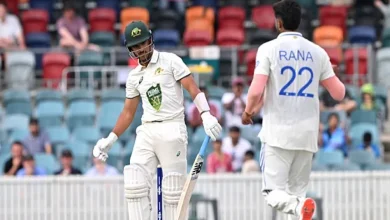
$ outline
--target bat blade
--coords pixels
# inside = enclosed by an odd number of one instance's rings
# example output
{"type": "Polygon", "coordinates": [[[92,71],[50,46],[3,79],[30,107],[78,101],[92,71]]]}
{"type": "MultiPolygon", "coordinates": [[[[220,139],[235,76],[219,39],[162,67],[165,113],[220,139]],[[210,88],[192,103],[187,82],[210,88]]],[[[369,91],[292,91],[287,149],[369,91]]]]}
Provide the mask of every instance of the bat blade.
{"type": "Polygon", "coordinates": [[[177,219],[175,220],[184,220],[187,214],[187,212],[190,200],[194,189],[198,178],[202,168],[204,160],[202,156],[198,154],[191,169],[190,173],[187,178],[178,204],[177,211],[177,219]]]}

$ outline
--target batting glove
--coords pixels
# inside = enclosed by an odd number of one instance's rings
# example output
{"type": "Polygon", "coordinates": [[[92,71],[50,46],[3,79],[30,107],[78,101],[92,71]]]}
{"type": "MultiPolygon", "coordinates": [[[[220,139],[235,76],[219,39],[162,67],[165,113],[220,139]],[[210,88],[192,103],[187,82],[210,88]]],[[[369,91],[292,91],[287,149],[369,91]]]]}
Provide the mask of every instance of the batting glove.
{"type": "Polygon", "coordinates": [[[219,137],[222,131],[222,127],[221,126],[218,122],[217,118],[213,116],[208,112],[204,112],[201,116],[203,123],[204,128],[207,135],[214,141],[219,137]]]}
{"type": "Polygon", "coordinates": [[[103,138],[99,140],[96,144],[93,149],[93,156],[101,160],[102,161],[106,161],[108,157],[108,152],[111,148],[114,143],[118,138],[116,134],[112,132],[111,132],[107,138],[103,138]]]}

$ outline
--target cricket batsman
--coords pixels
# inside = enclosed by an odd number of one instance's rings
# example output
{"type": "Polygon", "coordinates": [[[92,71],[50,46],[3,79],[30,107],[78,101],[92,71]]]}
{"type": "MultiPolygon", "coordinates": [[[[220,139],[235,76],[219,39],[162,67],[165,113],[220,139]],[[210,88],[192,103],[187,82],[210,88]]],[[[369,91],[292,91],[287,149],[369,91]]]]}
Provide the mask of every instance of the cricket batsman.
{"type": "Polygon", "coordinates": [[[260,164],[263,175],[263,194],[269,206],[289,215],[289,219],[312,220],[316,205],[314,200],[306,196],[312,164],[313,155],[317,150],[317,143],[320,117],[318,92],[319,84],[326,88],[334,99],[341,101],[345,95],[345,87],[335,74],[328,55],[322,48],[306,39],[297,30],[301,20],[301,9],[299,4],[292,0],[282,0],[273,5],[276,18],[275,25],[279,33],[277,38],[264,44],[259,47],[257,54],[253,80],[249,89],[246,108],[242,116],[242,124],[251,124],[255,105],[263,101],[263,126],[259,136],[262,142],[262,148],[260,156],[260,164]]]}
{"type": "Polygon", "coordinates": [[[150,191],[158,163],[162,167],[164,174],[162,185],[165,219],[170,220],[176,219],[176,210],[185,181],[187,172],[187,132],[184,117],[184,99],[182,87],[186,89],[190,94],[201,115],[205,132],[213,140],[219,137],[222,128],[217,119],[210,114],[210,109],[204,93],[200,91],[189,70],[180,57],[172,53],[160,52],[155,50],[151,32],[145,24],[139,21],[134,21],[125,27],[125,44],[131,56],[138,59],[139,65],[129,73],[126,85],[126,98],[124,106],[114,128],[107,138],[99,139],[93,150],[93,155],[103,161],[107,159],[109,150],[113,144],[132,122],[138,105],[141,98],[144,112],[142,118],[142,124],[137,128],[135,145],[130,160],[130,164],[124,167],[124,181],[125,195],[128,205],[128,212],[130,220],[150,220],[152,208],[150,198],[150,191]]]}

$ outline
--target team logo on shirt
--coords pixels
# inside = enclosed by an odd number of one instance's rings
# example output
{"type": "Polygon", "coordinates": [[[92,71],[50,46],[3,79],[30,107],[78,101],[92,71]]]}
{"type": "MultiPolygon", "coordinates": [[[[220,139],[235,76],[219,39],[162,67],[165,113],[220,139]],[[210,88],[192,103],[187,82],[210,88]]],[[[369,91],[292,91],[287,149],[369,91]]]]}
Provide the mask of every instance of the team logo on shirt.
{"type": "Polygon", "coordinates": [[[162,94],[160,84],[159,84],[151,86],[148,90],[147,89],[146,95],[151,106],[157,111],[159,111],[161,107],[162,99],[162,94]]]}
{"type": "Polygon", "coordinates": [[[137,28],[132,29],[131,34],[132,37],[136,37],[140,35],[141,35],[141,29],[140,29],[136,27],[137,28]]]}
{"type": "Polygon", "coordinates": [[[158,67],[155,72],[155,75],[160,75],[164,70],[160,67],[158,67]]]}

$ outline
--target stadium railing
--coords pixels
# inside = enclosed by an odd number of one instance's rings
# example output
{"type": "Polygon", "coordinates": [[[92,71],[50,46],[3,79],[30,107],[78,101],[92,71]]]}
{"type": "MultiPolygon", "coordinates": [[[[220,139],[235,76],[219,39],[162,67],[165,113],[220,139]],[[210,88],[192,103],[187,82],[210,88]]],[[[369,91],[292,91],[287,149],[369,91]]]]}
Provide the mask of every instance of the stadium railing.
{"type": "MultiPolygon", "coordinates": [[[[0,178],[0,219],[15,220],[27,219],[32,220],[45,220],[54,219],[61,220],[70,219],[74,220],[97,219],[127,219],[126,203],[123,192],[123,176],[113,177],[88,178],[84,177],[50,177],[0,178]]],[[[357,220],[373,219],[378,220],[387,220],[390,215],[390,192],[388,188],[390,181],[390,172],[313,172],[308,191],[315,193],[317,197],[322,198],[323,219],[330,220],[350,219],[357,220]]],[[[271,219],[266,217],[270,213],[267,209],[261,192],[262,186],[262,177],[258,174],[249,175],[235,174],[209,175],[203,173],[199,178],[195,193],[203,194],[212,199],[218,199],[219,220],[229,220],[246,219],[250,220],[263,219],[271,219]]],[[[199,219],[205,219],[206,212],[212,208],[200,206],[197,211],[199,219]]],[[[152,197],[157,196],[154,191],[152,197]]],[[[283,216],[279,215],[278,220],[283,216]]],[[[212,215],[208,215],[210,220],[212,215]]]]}

